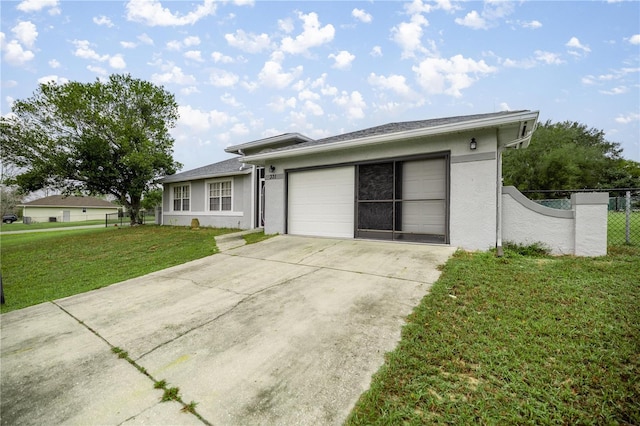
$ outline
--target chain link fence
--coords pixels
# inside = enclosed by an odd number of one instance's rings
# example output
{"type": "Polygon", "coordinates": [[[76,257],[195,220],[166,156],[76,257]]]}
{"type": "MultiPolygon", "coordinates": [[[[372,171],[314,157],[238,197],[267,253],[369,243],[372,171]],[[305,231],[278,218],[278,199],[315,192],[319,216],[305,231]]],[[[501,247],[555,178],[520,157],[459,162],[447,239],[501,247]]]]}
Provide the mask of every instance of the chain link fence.
{"type": "MultiPolygon", "coordinates": [[[[131,219],[127,213],[122,211],[115,213],[105,214],[105,227],[113,226],[117,226],[130,225],[131,219]]],[[[154,224],[156,220],[155,214],[155,210],[140,210],[138,216],[137,223],[142,224],[154,224]]]]}
{"type": "Polygon", "coordinates": [[[621,188],[619,189],[593,189],[571,190],[524,191],[522,191],[527,197],[540,204],[551,208],[571,210],[571,202],[570,198],[572,193],[581,192],[609,192],[608,219],[608,241],[609,245],[620,245],[624,244],[640,246],[640,188],[621,188]]]}

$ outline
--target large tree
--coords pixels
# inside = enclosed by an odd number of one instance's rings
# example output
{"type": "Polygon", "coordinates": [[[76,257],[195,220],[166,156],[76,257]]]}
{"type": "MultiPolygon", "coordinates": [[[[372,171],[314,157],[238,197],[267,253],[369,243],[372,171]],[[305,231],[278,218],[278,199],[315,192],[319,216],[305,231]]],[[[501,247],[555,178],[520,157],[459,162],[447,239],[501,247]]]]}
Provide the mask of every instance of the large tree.
{"type": "Polygon", "coordinates": [[[505,151],[503,158],[503,173],[505,185],[512,185],[523,191],[534,190],[602,189],[640,187],[640,163],[622,158],[622,150],[618,143],[610,142],[605,139],[604,132],[576,122],[547,123],[539,125],[533,136],[530,146],[524,150],[505,151]]]}
{"type": "Polygon", "coordinates": [[[173,94],[154,84],[124,75],[111,75],[108,80],[89,83],[71,82],[64,84],[42,83],[30,98],[13,103],[11,116],[1,118],[2,160],[15,164],[24,171],[16,176],[16,182],[25,192],[46,188],[56,188],[66,193],[111,194],[128,209],[132,224],[136,223],[143,196],[158,178],[175,173],[182,166],[173,159],[173,139],[168,130],[175,126],[178,116],[178,108],[173,94]]]}

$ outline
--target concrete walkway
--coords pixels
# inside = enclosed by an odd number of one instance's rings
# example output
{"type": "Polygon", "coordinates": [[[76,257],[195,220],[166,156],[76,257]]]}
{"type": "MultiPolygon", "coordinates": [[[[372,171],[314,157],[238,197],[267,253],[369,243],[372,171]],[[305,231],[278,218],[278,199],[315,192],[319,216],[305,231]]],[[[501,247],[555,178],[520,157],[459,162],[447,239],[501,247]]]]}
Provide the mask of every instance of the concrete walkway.
{"type": "Polygon", "coordinates": [[[452,247],[280,236],[259,243],[230,249],[216,255],[83,294],[1,315],[1,423],[8,425],[72,424],[77,425],[205,425],[329,425],[342,423],[382,362],[384,354],[396,346],[405,319],[439,276],[437,266],[443,264],[454,251],[452,247]],[[182,405],[175,401],[160,402],[162,391],[154,388],[154,381],[162,380],[177,388],[184,403],[195,402],[198,416],[181,411],[182,405]],[[131,362],[112,353],[113,347],[126,351],[131,362]]]}

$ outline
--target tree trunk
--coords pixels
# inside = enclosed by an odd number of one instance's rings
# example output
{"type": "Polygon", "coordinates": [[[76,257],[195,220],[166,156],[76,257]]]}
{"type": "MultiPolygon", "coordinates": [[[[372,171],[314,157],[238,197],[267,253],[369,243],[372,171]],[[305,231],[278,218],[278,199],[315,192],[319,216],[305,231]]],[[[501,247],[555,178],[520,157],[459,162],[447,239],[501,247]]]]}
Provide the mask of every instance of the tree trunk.
{"type": "Polygon", "coordinates": [[[131,196],[131,202],[129,208],[129,212],[130,222],[131,226],[137,225],[142,223],[141,219],[139,216],[141,205],[141,197],[137,197],[131,196]]]}

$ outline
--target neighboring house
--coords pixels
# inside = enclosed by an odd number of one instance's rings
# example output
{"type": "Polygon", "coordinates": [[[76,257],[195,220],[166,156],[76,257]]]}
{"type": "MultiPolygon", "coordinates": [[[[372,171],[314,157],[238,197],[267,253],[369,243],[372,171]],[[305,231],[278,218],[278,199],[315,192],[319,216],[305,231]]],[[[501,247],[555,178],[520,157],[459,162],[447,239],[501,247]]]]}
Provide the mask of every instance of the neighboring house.
{"type": "Polygon", "coordinates": [[[23,207],[23,217],[25,222],[31,221],[32,223],[41,222],[76,222],[92,220],[104,220],[106,214],[117,213],[121,207],[105,200],[92,197],[53,195],[18,205],[18,207],[23,207]]]}
{"type": "Polygon", "coordinates": [[[163,224],[188,225],[192,218],[198,218],[201,225],[243,228],[263,227],[269,233],[349,238],[364,238],[449,244],[468,249],[487,249],[501,244],[500,222],[502,192],[501,173],[501,154],[504,149],[527,148],[538,119],[538,111],[514,111],[395,123],[388,124],[318,140],[314,140],[296,133],[277,136],[230,147],[225,150],[240,157],[163,178],[163,224]]]}

